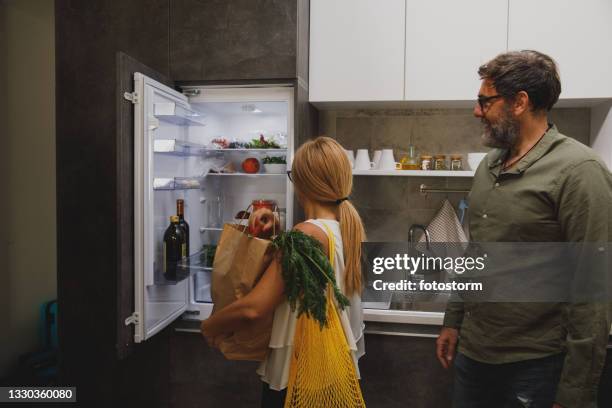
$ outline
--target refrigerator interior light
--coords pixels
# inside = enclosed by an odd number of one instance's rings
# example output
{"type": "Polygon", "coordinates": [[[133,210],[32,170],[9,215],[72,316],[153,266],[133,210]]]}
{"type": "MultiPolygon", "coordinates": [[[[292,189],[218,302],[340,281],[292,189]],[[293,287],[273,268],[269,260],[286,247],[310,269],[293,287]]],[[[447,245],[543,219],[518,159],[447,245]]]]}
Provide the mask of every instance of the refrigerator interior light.
{"type": "Polygon", "coordinates": [[[241,108],[243,112],[256,113],[262,113],[262,110],[257,107],[256,105],[252,104],[243,104],[241,108]]]}

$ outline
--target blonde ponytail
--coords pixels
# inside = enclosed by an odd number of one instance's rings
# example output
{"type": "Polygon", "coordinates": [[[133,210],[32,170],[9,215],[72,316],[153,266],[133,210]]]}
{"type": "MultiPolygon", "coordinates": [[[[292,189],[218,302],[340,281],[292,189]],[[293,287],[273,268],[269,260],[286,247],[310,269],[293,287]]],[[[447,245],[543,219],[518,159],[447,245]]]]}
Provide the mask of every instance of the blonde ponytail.
{"type": "Polygon", "coordinates": [[[338,211],[341,234],[343,242],[345,269],[345,280],[344,284],[345,292],[349,296],[355,293],[361,293],[362,289],[361,256],[361,243],[366,240],[365,230],[361,218],[352,203],[348,201],[343,201],[339,206],[338,211]]]}

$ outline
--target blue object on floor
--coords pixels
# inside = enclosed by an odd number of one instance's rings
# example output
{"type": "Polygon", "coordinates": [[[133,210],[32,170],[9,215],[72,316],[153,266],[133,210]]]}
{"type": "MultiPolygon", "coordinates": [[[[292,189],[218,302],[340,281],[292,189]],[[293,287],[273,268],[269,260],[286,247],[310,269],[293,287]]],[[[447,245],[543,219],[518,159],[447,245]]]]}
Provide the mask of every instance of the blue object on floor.
{"type": "Polygon", "coordinates": [[[41,341],[42,345],[45,350],[53,350],[58,348],[57,319],[58,308],[57,305],[57,300],[52,300],[42,304],[40,308],[40,327],[41,341]]]}

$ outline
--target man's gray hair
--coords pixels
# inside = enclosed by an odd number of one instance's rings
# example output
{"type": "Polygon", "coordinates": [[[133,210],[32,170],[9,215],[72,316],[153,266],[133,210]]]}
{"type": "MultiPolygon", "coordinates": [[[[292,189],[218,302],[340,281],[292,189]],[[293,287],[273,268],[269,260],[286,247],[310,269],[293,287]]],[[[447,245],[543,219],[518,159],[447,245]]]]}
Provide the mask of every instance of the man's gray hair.
{"type": "Polygon", "coordinates": [[[545,54],[531,50],[523,50],[504,53],[499,55],[479,68],[478,73],[481,79],[490,80],[500,95],[507,99],[512,100],[522,90],[527,93],[534,112],[550,111],[557,101],[561,92],[561,85],[556,63],[552,58],[545,54]]]}

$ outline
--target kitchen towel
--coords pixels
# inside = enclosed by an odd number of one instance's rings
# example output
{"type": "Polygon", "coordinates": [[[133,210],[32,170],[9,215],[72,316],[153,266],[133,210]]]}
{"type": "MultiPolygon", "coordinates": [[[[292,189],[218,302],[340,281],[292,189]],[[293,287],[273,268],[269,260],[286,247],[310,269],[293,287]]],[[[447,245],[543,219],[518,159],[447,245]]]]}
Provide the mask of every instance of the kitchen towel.
{"type": "MultiPolygon", "coordinates": [[[[452,205],[448,200],[444,200],[443,205],[427,227],[432,242],[466,243],[468,243],[468,239],[465,233],[452,205]]],[[[420,242],[425,242],[425,236],[423,235],[419,241],[420,242]]]]}

